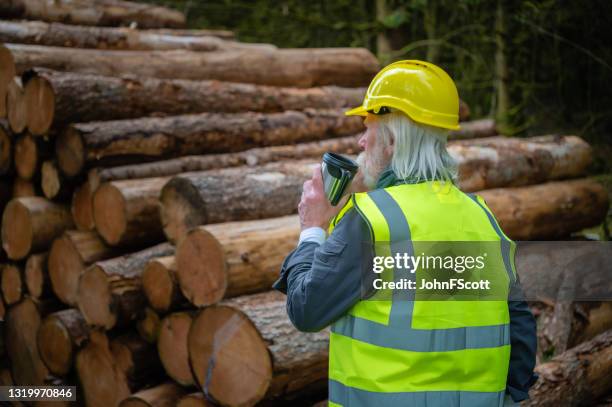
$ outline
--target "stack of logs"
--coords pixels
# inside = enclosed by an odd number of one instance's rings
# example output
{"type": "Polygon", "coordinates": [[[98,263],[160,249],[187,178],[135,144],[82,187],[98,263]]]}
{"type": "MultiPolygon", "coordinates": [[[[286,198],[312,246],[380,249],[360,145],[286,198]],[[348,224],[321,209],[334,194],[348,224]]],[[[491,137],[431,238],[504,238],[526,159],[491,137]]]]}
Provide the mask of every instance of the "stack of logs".
{"type": "MultiPolygon", "coordinates": [[[[261,401],[293,398],[323,389],[327,372],[327,333],[298,333],[287,318],[283,295],[269,291],[285,255],[294,247],[300,230],[295,211],[303,183],[325,150],[355,155],[363,121],[342,115],[345,109],[360,103],[367,85],[379,67],[375,58],[365,49],[278,49],[272,45],[238,43],[228,32],[178,29],[185,19],[172,11],[113,0],[79,0],[79,11],[68,12],[64,1],[12,1],[0,7],[0,17],[34,18],[42,21],[0,21],[0,99],[0,204],[3,208],[0,318],[4,319],[4,351],[10,362],[1,367],[0,383],[22,385],[77,384],[79,400],[88,406],[208,406],[212,400],[227,406],[251,406],[261,401]]],[[[607,193],[598,183],[582,178],[591,160],[590,146],[577,136],[545,136],[523,139],[498,136],[493,120],[464,121],[461,130],[450,134],[449,150],[459,165],[459,186],[484,197],[506,233],[515,240],[560,239],[601,222],[608,209],[607,193]]],[[[533,400],[554,405],[574,387],[581,389],[571,405],[596,400],[612,388],[609,376],[612,332],[594,337],[612,326],[612,312],[608,303],[596,303],[578,313],[571,305],[565,310],[591,329],[579,339],[583,344],[538,367],[543,376],[533,400]],[[577,359],[598,361],[599,365],[574,363],[577,359]]],[[[555,316],[555,303],[534,303],[541,324],[555,316]]],[[[568,334],[550,353],[559,353],[580,342],[568,334]]],[[[541,331],[541,345],[560,342],[557,332],[541,331]]],[[[470,111],[462,104],[460,117],[466,120],[470,111]]],[[[547,273],[544,265],[528,272],[547,273]]]]}

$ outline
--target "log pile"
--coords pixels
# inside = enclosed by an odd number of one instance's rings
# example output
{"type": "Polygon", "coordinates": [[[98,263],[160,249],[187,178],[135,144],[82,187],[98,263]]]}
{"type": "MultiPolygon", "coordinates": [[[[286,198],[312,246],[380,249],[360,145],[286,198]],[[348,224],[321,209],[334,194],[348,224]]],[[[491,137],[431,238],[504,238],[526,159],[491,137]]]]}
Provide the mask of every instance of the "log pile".
{"type": "MultiPolygon", "coordinates": [[[[0,312],[10,366],[1,373],[2,383],[25,385],[78,382],[86,406],[253,405],[263,400],[289,399],[326,388],[327,333],[299,333],[286,316],[284,296],[269,291],[284,257],[294,246],[300,231],[296,210],[303,183],[326,150],[355,156],[359,151],[357,135],[365,129],[360,118],[343,116],[344,109],[360,104],[367,85],[380,66],[366,49],[278,49],[272,45],[238,43],[229,32],[181,29],[185,17],[174,11],[116,0],[11,0],[0,5],[0,40],[11,44],[0,45],[0,190],[2,257],[0,268],[0,312]],[[7,17],[40,21],[9,21],[7,17]]],[[[450,134],[449,151],[459,164],[459,187],[483,196],[504,230],[512,239],[529,240],[561,239],[602,221],[609,206],[604,187],[584,177],[592,158],[587,142],[574,135],[552,135],[523,139],[498,136],[495,122],[489,119],[468,121],[469,107],[461,103],[462,129],[450,134]]],[[[536,399],[550,398],[555,374],[581,372],[575,360],[598,360],[609,351],[609,337],[592,337],[612,327],[611,308],[605,303],[576,306],[544,300],[533,306],[539,318],[541,349],[558,348],[559,358],[539,367],[549,380],[534,392],[536,399]],[[576,333],[558,335],[559,316],[571,313],[576,333]],[[587,315],[587,322],[574,321],[576,315],[587,315]]],[[[601,375],[603,364],[585,371],[589,378],[563,382],[581,389],[575,400],[594,400],[611,386],[601,375]]],[[[544,266],[524,273],[547,273],[544,266]]]]}

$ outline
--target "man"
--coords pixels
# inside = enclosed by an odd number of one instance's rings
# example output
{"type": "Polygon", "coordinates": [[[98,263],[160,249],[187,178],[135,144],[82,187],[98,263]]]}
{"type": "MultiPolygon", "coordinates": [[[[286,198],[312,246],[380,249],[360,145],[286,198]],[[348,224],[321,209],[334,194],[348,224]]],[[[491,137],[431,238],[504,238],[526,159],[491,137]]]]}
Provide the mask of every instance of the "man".
{"type": "MultiPolygon", "coordinates": [[[[458,93],[452,80],[440,67],[421,61],[398,61],[380,71],[370,85],[362,105],[346,114],[365,116],[366,131],[358,142],[363,151],[358,158],[360,172],[353,186],[352,193],[344,205],[331,206],[325,196],[319,167],[305,184],[299,210],[302,231],[297,248],[285,259],[276,287],[287,294],[287,312],[294,325],[302,331],[318,331],[331,324],[329,375],[329,406],[495,406],[512,405],[528,397],[527,391],[536,379],[533,373],[536,346],[535,321],[524,301],[508,301],[508,295],[516,296],[520,291],[513,261],[514,245],[503,233],[484,201],[478,196],[465,194],[455,187],[456,167],[446,149],[447,131],[458,128],[458,93]],[[504,297],[478,301],[429,301],[410,290],[394,290],[391,294],[373,289],[372,282],[377,276],[372,267],[377,256],[425,255],[424,242],[463,242],[488,248],[488,262],[482,274],[502,283],[504,297]]],[[[380,274],[387,281],[416,280],[423,272],[386,265],[387,271],[380,274]]]]}

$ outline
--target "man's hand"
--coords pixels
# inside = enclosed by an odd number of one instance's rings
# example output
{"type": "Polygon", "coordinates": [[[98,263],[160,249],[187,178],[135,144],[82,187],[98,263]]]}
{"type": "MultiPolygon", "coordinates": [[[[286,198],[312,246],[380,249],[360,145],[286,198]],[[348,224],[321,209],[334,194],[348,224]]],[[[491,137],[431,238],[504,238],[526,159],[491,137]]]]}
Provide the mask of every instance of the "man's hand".
{"type": "Polygon", "coordinates": [[[303,230],[310,227],[320,227],[327,231],[330,220],[339,212],[342,207],[341,202],[336,207],[332,206],[325,195],[321,171],[321,166],[317,165],[314,169],[312,178],[304,183],[301,200],[298,206],[301,228],[303,230]]]}

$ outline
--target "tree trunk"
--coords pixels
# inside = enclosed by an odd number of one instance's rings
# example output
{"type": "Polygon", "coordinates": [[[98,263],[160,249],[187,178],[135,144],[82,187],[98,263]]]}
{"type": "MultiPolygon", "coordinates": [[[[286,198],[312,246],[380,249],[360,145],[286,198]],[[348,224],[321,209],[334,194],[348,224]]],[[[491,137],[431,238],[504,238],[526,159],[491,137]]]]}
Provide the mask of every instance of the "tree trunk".
{"type": "Polygon", "coordinates": [[[90,330],[80,312],[75,309],[71,308],[50,314],[42,322],[37,334],[37,343],[41,358],[46,366],[52,374],[60,376],[65,376],[72,370],[74,358],[78,350],[85,344],[89,337],[90,330]]]}
{"type": "Polygon", "coordinates": [[[612,388],[612,376],[610,372],[612,368],[612,329],[588,341],[577,346],[554,358],[549,362],[536,367],[536,371],[540,376],[539,380],[530,391],[530,399],[522,403],[523,406],[572,406],[591,405],[599,399],[609,393],[612,388]]]}
{"type": "Polygon", "coordinates": [[[160,211],[164,232],[169,241],[177,242],[193,227],[204,224],[221,222],[267,218],[295,213],[302,189],[302,184],[311,175],[310,163],[296,162],[298,163],[275,163],[253,168],[240,167],[208,172],[180,174],[172,178],[163,188],[160,195],[161,209],[160,211]]]}
{"type": "Polygon", "coordinates": [[[188,336],[194,315],[193,312],[177,312],[169,315],[162,320],[160,330],[157,346],[159,357],[167,375],[175,381],[183,386],[192,386],[195,384],[189,363],[188,346],[188,336]]]}
{"type": "Polygon", "coordinates": [[[78,296],[78,306],[86,321],[91,325],[110,329],[115,326],[125,325],[131,321],[135,321],[146,305],[146,299],[142,290],[141,275],[146,264],[150,259],[174,254],[174,247],[166,243],[163,243],[135,253],[95,263],[82,273],[79,279],[78,296]]]}
{"type": "Polygon", "coordinates": [[[95,229],[95,222],[93,216],[93,194],[96,190],[91,188],[89,182],[86,181],[74,190],[71,202],[71,212],[77,229],[84,231],[91,231],[95,229]]]}
{"type": "Polygon", "coordinates": [[[43,159],[49,156],[51,151],[50,147],[46,141],[41,138],[37,137],[36,138],[29,134],[25,134],[16,139],[14,147],[15,166],[16,174],[21,178],[28,181],[37,176],[43,159]]]}
{"type": "Polygon", "coordinates": [[[324,331],[317,333],[301,333],[293,327],[286,314],[285,296],[277,292],[269,292],[225,301],[219,305],[203,309],[194,320],[188,336],[189,359],[199,388],[205,388],[210,396],[224,405],[253,405],[265,397],[276,397],[317,383],[323,383],[327,375],[328,351],[328,333],[324,331]],[[209,365],[214,362],[214,369],[209,365]],[[242,355],[238,360],[236,354],[242,355]]]}
{"type": "Polygon", "coordinates": [[[460,123],[461,129],[452,131],[449,134],[449,139],[453,139],[458,140],[465,139],[489,137],[494,136],[498,134],[495,121],[491,119],[479,119],[460,123]]]}
{"type": "Polygon", "coordinates": [[[1,269],[2,273],[0,281],[0,286],[2,293],[2,297],[5,304],[10,306],[19,302],[22,298],[26,289],[22,271],[18,265],[12,264],[4,264],[1,269]]]}
{"type": "Polygon", "coordinates": [[[136,325],[136,329],[141,338],[148,342],[153,344],[156,343],[159,335],[160,325],[161,323],[159,315],[152,309],[147,307],[142,310],[141,316],[138,319],[136,325]]]}
{"type": "Polygon", "coordinates": [[[9,84],[16,75],[16,71],[13,57],[11,52],[2,44],[0,44],[0,118],[6,117],[7,111],[6,100],[6,96],[9,84]]]}
{"type": "MultiPolygon", "coordinates": [[[[0,120],[0,175],[6,175],[10,173],[12,169],[13,165],[13,145],[12,136],[7,122],[3,120],[0,120]]],[[[0,98],[2,95],[0,92],[0,98]]]]}
{"type": "Polygon", "coordinates": [[[48,296],[51,292],[51,285],[47,266],[48,252],[30,255],[26,261],[24,273],[25,283],[29,295],[35,299],[48,296]]]}
{"type": "Polygon", "coordinates": [[[128,28],[78,26],[59,23],[47,23],[40,21],[2,21],[0,25],[0,41],[8,43],[31,44],[64,47],[101,49],[108,50],[174,50],[179,49],[203,52],[237,50],[270,50],[277,49],[273,44],[255,44],[224,40],[213,36],[178,36],[128,28]]]}
{"type": "Polygon", "coordinates": [[[502,188],[486,190],[479,193],[491,209],[504,232],[513,240],[540,240],[562,238],[568,236],[573,232],[599,224],[605,217],[609,205],[607,193],[600,183],[588,179],[553,182],[527,187],[502,188]]]}
{"type": "Polygon", "coordinates": [[[9,202],[4,211],[2,222],[2,241],[3,247],[10,259],[18,260],[26,257],[29,253],[43,251],[49,248],[54,238],[58,236],[65,230],[71,228],[73,224],[70,212],[65,206],[51,202],[43,198],[37,197],[16,198],[9,202]]]}
{"type": "Polygon", "coordinates": [[[181,292],[176,274],[177,270],[175,256],[168,256],[150,260],[145,267],[142,276],[143,291],[151,307],[161,313],[165,313],[171,310],[181,307],[187,303],[187,301],[181,292]]]}
{"type": "Polygon", "coordinates": [[[170,79],[213,79],[231,82],[242,82],[278,86],[293,86],[303,88],[330,85],[353,87],[367,86],[379,69],[379,65],[375,57],[366,48],[331,48],[285,49],[254,51],[197,52],[184,50],[160,51],[112,51],[15,44],[6,44],[7,48],[13,53],[17,72],[22,73],[33,67],[43,67],[57,70],[115,76],[128,72],[139,77],[152,77],[170,79]]]}
{"type": "Polygon", "coordinates": [[[172,382],[168,382],[158,386],[144,390],[138,392],[123,400],[119,405],[119,407],[169,407],[176,406],[177,402],[186,394],[186,390],[180,386],[172,382]]]}
{"type": "Polygon", "coordinates": [[[65,232],[59,237],[54,240],[49,253],[48,265],[50,278],[53,291],[58,298],[67,305],[73,306],[77,305],[78,284],[79,278],[87,266],[97,261],[108,259],[118,255],[117,251],[107,246],[99,236],[94,232],[70,230],[65,232]]]}
{"type": "Polygon", "coordinates": [[[134,23],[140,28],[181,28],[185,26],[185,17],[182,12],[163,7],[140,3],[117,0],[55,0],[51,2],[43,0],[7,0],[0,7],[0,15],[4,18],[16,18],[85,25],[102,26],[128,26],[134,23]]]}
{"type": "Polygon", "coordinates": [[[164,118],[145,118],[128,120],[74,124],[61,134],[56,145],[56,152],[60,167],[67,176],[76,176],[85,166],[100,165],[116,165],[136,160],[151,160],[190,154],[233,152],[243,151],[249,148],[296,143],[354,134],[363,129],[362,119],[355,117],[345,117],[341,109],[326,109],[322,110],[292,111],[266,114],[249,112],[233,114],[206,113],[195,115],[187,115],[164,118]]]}
{"type": "Polygon", "coordinates": [[[22,84],[21,79],[16,77],[7,85],[6,102],[7,118],[11,131],[17,134],[21,133],[26,129],[27,123],[27,106],[25,100],[25,95],[22,84]]]}
{"type": "Polygon", "coordinates": [[[76,366],[80,383],[83,390],[86,405],[92,407],[101,407],[116,406],[133,392],[146,385],[156,384],[162,376],[161,366],[153,345],[149,344],[133,333],[129,333],[110,341],[104,333],[99,331],[92,331],[87,345],[76,356],[76,366]]]}
{"type": "Polygon", "coordinates": [[[57,305],[50,302],[38,303],[28,297],[10,308],[7,313],[5,334],[7,354],[11,363],[12,376],[16,385],[21,386],[44,386],[49,378],[49,372],[41,359],[37,345],[36,337],[42,318],[51,311],[57,305]]]}
{"type": "Polygon", "coordinates": [[[303,110],[307,108],[337,108],[361,104],[365,88],[342,88],[331,86],[304,89],[213,81],[198,81],[167,79],[158,79],[132,76],[112,77],[69,72],[59,72],[39,67],[27,72],[26,92],[38,95],[34,100],[28,99],[29,129],[36,134],[45,133],[50,127],[61,128],[70,123],[138,118],[154,114],[177,115],[207,112],[236,113],[249,111],[258,112],[280,112],[290,110],[303,110]]]}
{"type": "Polygon", "coordinates": [[[93,199],[93,215],[97,231],[110,246],[119,246],[142,245],[147,243],[154,243],[163,240],[162,228],[159,211],[159,198],[160,192],[169,178],[150,178],[139,180],[131,180],[117,181],[103,184],[95,193],[93,199]]]}
{"type": "Polygon", "coordinates": [[[93,168],[88,173],[88,181],[93,191],[104,182],[126,179],[135,179],[155,177],[170,176],[186,172],[204,171],[246,165],[251,166],[260,165],[283,160],[308,159],[306,158],[319,159],[328,151],[344,154],[355,154],[359,152],[358,141],[356,135],[298,144],[256,148],[236,153],[212,154],[197,156],[188,156],[162,161],[105,168],[93,168]]]}
{"type": "Polygon", "coordinates": [[[278,271],[284,258],[294,247],[299,235],[299,223],[296,216],[284,217],[254,221],[225,223],[198,227],[187,234],[178,246],[176,256],[178,280],[183,294],[193,305],[200,306],[214,304],[223,298],[267,290],[278,277],[278,271]]]}
{"type": "Polygon", "coordinates": [[[592,161],[592,151],[588,143],[576,136],[543,136],[523,139],[517,138],[495,137],[471,140],[467,142],[450,142],[447,150],[459,165],[459,185],[462,190],[471,192],[485,189],[536,184],[551,180],[577,177],[585,174],[588,167],[592,161]]]}
{"type": "Polygon", "coordinates": [[[204,29],[166,29],[163,28],[159,29],[153,29],[139,30],[149,33],[153,34],[166,35],[170,35],[180,37],[214,37],[227,40],[235,40],[235,35],[232,31],[226,30],[204,29]]]}

